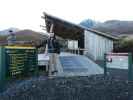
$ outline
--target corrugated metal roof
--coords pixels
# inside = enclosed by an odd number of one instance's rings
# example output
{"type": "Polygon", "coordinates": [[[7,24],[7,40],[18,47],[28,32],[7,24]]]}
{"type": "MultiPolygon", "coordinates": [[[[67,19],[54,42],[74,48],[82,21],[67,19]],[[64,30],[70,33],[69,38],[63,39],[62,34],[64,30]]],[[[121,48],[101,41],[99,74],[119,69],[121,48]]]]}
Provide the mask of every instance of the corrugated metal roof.
{"type": "Polygon", "coordinates": [[[111,34],[101,32],[93,29],[89,28],[76,24],[73,23],[62,19],[54,16],[46,13],[44,11],[44,16],[46,16],[41,18],[44,18],[46,20],[50,19],[51,20],[56,21],[54,20],[62,22],[65,24],[65,23],[70,25],[73,26],[77,27],[81,29],[85,30],[96,33],[97,34],[105,37],[110,39],[117,40],[119,39],[119,37],[111,35],[111,34]]]}

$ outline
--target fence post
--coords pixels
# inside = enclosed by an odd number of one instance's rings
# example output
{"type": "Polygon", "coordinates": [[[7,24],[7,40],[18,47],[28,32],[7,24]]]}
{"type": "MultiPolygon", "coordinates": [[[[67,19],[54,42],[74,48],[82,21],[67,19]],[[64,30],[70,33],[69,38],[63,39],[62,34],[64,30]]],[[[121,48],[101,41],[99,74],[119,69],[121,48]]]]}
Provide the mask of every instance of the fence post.
{"type": "Polygon", "coordinates": [[[38,51],[39,50],[35,49],[36,57],[36,66],[35,71],[36,69],[35,73],[37,77],[39,75],[39,71],[38,62],[38,51]]]}
{"type": "Polygon", "coordinates": [[[0,47],[0,91],[1,93],[4,89],[5,82],[6,76],[6,72],[5,59],[5,48],[4,47],[0,47]]]}
{"type": "Polygon", "coordinates": [[[79,54],[80,48],[78,48],[78,56],[79,54]]]}
{"type": "Polygon", "coordinates": [[[133,71],[132,58],[132,53],[129,53],[128,56],[128,78],[131,82],[133,79],[133,71]]]}
{"type": "Polygon", "coordinates": [[[107,71],[106,60],[106,55],[108,54],[104,54],[104,77],[108,76],[107,75],[107,71]]]}

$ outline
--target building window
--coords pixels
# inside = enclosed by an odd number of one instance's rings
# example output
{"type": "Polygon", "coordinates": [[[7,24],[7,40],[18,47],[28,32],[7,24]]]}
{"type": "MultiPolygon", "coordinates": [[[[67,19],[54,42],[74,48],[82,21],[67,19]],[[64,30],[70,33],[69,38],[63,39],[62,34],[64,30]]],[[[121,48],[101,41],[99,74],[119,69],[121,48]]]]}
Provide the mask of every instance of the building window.
{"type": "Polygon", "coordinates": [[[68,49],[78,49],[78,41],[76,40],[68,40],[68,49]]]}

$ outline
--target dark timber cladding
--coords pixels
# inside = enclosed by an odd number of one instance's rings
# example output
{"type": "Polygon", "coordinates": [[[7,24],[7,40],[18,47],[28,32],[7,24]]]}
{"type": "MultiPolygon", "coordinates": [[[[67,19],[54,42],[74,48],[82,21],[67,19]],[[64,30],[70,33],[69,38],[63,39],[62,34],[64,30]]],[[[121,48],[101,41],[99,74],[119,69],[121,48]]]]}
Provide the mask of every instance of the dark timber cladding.
{"type": "Polygon", "coordinates": [[[71,23],[58,18],[47,14],[45,13],[44,12],[44,17],[41,17],[45,19],[46,27],[47,32],[50,32],[50,28],[53,23],[54,26],[53,31],[56,35],[65,39],[75,40],[79,40],[78,41],[79,48],[84,48],[84,29],[75,25],[71,23]]]}

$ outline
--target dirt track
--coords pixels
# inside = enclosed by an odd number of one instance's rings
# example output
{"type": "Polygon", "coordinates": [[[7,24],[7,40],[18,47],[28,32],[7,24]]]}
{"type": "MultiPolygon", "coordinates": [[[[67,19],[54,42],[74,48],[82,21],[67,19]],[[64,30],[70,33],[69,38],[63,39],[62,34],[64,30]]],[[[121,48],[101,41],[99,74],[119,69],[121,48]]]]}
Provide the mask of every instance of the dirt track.
{"type": "Polygon", "coordinates": [[[131,81],[130,83],[126,81],[121,81],[117,79],[111,78],[113,77],[108,77],[105,79],[101,76],[83,77],[62,78],[60,78],[48,79],[42,76],[41,76],[37,78],[33,78],[26,80],[23,81],[13,85],[12,88],[8,89],[3,93],[0,96],[0,100],[133,100],[133,84],[131,81]]]}

